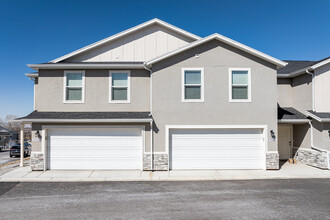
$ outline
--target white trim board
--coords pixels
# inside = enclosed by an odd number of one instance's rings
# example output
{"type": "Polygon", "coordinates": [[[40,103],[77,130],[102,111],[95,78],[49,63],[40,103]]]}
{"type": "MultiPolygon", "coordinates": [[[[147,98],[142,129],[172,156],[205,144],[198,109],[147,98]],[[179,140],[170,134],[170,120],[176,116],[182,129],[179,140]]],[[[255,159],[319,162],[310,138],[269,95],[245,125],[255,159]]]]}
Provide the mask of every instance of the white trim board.
{"type": "Polygon", "coordinates": [[[283,61],[277,59],[259,51],[228,38],[217,33],[216,33],[209,36],[193,42],[189,44],[174,51],[165,54],[161,56],[151,60],[150,60],[144,63],[149,67],[153,64],[172,56],[180,53],[192,48],[213,40],[218,40],[248,53],[265,60],[276,65],[278,69],[279,68],[287,65],[287,63],[283,61]]]}
{"type": "Polygon", "coordinates": [[[58,58],[51,61],[49,62],[53,63],[57,63],[64,60],[81,53],[101,45],[119,38],[146,27],[154,24],[158,24],[171,30],[178,33],[190,38],[194,40],[196,40],[200,39],[200,37],[174,26],[156,18],[155,18],[151,20],[124,31],[94,43],[77,50],[58,58]]]}

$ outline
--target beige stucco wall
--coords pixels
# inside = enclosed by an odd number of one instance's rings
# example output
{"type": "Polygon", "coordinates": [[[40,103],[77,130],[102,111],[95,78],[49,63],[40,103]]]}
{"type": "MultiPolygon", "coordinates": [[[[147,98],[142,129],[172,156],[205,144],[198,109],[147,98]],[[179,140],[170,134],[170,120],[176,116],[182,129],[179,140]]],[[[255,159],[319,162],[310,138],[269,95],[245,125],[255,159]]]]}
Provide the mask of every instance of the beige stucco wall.
{"type": "Polygon", "coordinates": [[[314,79],[315,93],[315,111],[320,112],[330,112],[330,64],[328,64],[318,68],[314,70],[315,75],[314,79]]]}
{"type": "Polygon", "coordinates": [[[278,104],[282,107],[292,107],[293,103],[292,96],[293,90],[291,86],[291,79],[284,79],[278,78],[277,81],[277,90],[278,104]]]}
{"type": "Polygon", "coordinates": [[[312,110],[312,77],[306,73],[302,75],[288,79],[278,78],[277,81],[278,103],[281,107],[292,107],[305,114],[307,110],[312,110]]]}
{"type": "Polygon", "coordinates": [[[318,122],[315,120],[312,121],[313,127],[313,145],[318,148],[330,151],[330,139],[328,131],[330,130],[330,123],[322,123],[318,122]]]}
{"type": "MultiPolygon", "coordinates": [[[[48,124],[33,123],[32,126],[32,136],[37,131],[41,132],[43,128],[41,127],[46,126],[87,126],[85,127],[92,126],[123,126],[127,125],[132,126],[136,125],[137,126],[144,126],[145,128],[145,140],[144,138],[145,150],[146,152],[150,151],[150,124],[148,123],[128,123],[130,124],[124,123],[92,123],[77,123],[73,124],[47,123],[48,124]]],[[[42,151],[42,147],[41,142],[37,141],[32,141],[32,150],[33,152],[42,151]]]]}
{"type": "Polygon", "coordinates": [[[304,74],[299,76],[292,78],[292,105],[293,103],[292,108],[293,107],[304,114],[306,114],[306,111],[312,109],[312,78],[309,74],[304,74]]]}
{"type": "Polygon", "coordinates": [[[64,70],[39,70],[39,75],[38,84],[36,84],[35,94],[36,98],[35,105],[35,109],[39,111],[89,111],[93,112],[98,111],[100,112],[105,111],[150,111],[150,73],[145,70],[131,70],[130,85],[131,83],[130,92],[130,103],[128,104],[109,103],[109,70],[85,70],[85,103],[63,103],[64,88],[64,70]]]}
{"type": "MultiPolygon", "coordinates": [[[[273,130],[277,135],[277,96],[276,73],[275,66],[257,58],[217,41],[212,41],[177,55],[153,65],[153,115],[156,125],[154,138],[155,148],[156,151],[166,151],[165,146],[165,125],[268,125],[268,131],[273,130]],[[182,67],[204,67],[204,102],[200,103],[183,103],[181,100],[181,91],[182,87],[181,71],[182,67]],[[248,103],[229,103],[229,68],[236,68],[234,67],[251,68],[252,94],[252,102],[248,103]],[[199,53],[199,58],[194,57],[199,53]]],[[[277,141],[268,139],[268,150],[277,151],[277,141]]]]}
{"type": "Polygon", "coordinates": [[[306,148],[310,149],[311,148],[310,139],[311,141],[310,134],[311,136],[310,126],[307,122],[306,124],[294,124],[293,127],[293,147],[297,149],[300,148],[306,148]]]}

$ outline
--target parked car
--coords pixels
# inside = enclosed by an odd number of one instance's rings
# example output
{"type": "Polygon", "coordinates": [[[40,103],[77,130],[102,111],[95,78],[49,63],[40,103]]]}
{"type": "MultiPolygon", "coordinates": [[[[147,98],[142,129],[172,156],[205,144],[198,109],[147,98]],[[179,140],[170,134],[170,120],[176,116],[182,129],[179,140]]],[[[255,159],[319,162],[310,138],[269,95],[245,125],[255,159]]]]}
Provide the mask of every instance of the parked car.
{"type": "MultiPolygon", "coordinates": [[[[20,145],[15,145],[10,148],[10,152],[9,153],[10,157],[16,156],[20,156],[20,145]]],[[[24,145],[24,157],[29,156],[30,156],[31,152],[31,149],[30,144],[26,143],[24,145]]]]}

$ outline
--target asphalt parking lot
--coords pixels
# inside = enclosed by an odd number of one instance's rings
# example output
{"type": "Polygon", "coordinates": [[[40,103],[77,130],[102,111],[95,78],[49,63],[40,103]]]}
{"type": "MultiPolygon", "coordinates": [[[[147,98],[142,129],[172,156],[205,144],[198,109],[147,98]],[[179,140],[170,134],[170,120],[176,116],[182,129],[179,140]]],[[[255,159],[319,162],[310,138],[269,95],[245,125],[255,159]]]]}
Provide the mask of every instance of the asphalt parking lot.
{"type": "Polygon", "coordinates": [[[115,182],[39,183],[0,183],[0,216],[4,219],[98,219],[222,219],[330,219],[330,179],[296,179],[294,180],[260,180],[238,181],[193,181],[171,182],[115,182]]]}

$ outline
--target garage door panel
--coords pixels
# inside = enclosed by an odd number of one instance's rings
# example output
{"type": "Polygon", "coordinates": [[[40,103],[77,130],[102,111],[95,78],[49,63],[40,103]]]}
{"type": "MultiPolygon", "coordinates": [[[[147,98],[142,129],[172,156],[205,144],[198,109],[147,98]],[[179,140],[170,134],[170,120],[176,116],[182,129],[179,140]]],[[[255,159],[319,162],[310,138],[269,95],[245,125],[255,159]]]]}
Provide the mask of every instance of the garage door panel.
{"type": "Polygon", "coordinates": [[[265,146],[263,134],[263,129],[202,129],[186,129],[182,130],[173,130],[170,134],[170,169],[264,169],[265,146]]]}
{"type": "Polygon", "coordinates": [[[51,169],[128,169],[142,169],[142,134],[140,129],[124,129],[102,128],[87,128],[83,129],[79,128],[75,129],[71,129],[53,130],[49,130],[48,159],[48,168],[51,169]]]}

